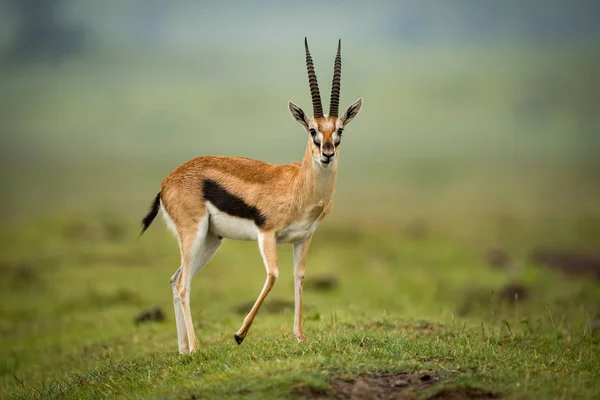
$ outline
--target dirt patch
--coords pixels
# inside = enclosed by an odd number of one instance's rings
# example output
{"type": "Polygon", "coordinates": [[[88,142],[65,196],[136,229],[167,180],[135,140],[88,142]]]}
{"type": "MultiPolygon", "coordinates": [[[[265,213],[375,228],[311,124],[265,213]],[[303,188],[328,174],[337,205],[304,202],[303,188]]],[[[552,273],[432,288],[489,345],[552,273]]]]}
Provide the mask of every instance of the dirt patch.
{"type": "MultiPolygon", "coordinates": [[[[281,299],[268,299],[263,302],[260,309],[258,313],[265,312],[271,314],[278,314],[282,313],[287,309],[294,311],[294,303],[295,302],[281,299]]],[[[256,301],[252,301],[241,304],[234,308],[234,311],[238,314],[242,315],[246,315],[251,309],[256,301]]]]}
{"type": "Polygon", "coordinates": [[[546,250],[539,249],[532,252],[531,259],[537,264],[549,268],[558,270],[568,275],[575,276],[588,276],[600,281],[600,255],[592,255],[583,253],[562,251],[546,250]]]}
{"type": "Polygon", "coordinates": [[[5,269],[13,279],[14,283],[22,284],[26,284],[35,283],[39,281],[39,272],[37,268],[34,264],[27,262],[20,262],[11,264],[5,269]]]}
{"type": "Polygon", "coordinates": [[[480,399],[495,399],[500,398],[500,395],[492,392],[477,388],[469,387],[455,387],[451,388],[444,388],[438,392],[431,396],[427,397],[428,400],[457,400],[480,399]]]}
{"type": "Polygon", "coordinates": [[[506,269],[512,266],[512,261],[510,255],[505,251],[501,249],[491,249],[487,251],[485,256],[485,260],[488,265],[494,268],[501,269],[506,269]]]}
{"type": "Polygon", "coordinates": [[[513,303],[525,300],[529,297],[529,289],[525,286],[521,284],[517,283],[508,283],[502,287],[498,293],[498,297],[500,301],[512,302],[513,303]]]}
{"type": "Polygon", "coordinates": [[[330,291],[336,288],[338,284],[338,278],[332,275],[323,275],[325,276],[306,278],[304,282],[304,288],[309,290],[322,291],[330,291]]]}
{"type": "MultiPolygon", "coordinates": [[[[29,289],[34,287],[39,290],[43,287],[43,282],[38,264],[27,261],[20,261],[12,262],[4,261],[0,263],[0,279],[8,283],[8,287],[12,290],[16,290],[29,289]]],[[[49,265],[47,262],[44,266],[49,265]]]]}
{"type": "Polygon", "coordinates": [[[403,231],[405,236],[415,240],[419,240],[424,239],[429,235],[430,231],[430,227],[427,221],[421,219],[417,219],[412,221],[405,226],[403,231]]]}
{"type": "Polygon", "coordinates": [[[304,398],[312,399],[316,399],[328,397],[329,390],[323,388],[317,387],[309,386],[305,384],[301,384],[294,387],[292,391],[294,395],[304,398]]]}
{"type": "Polygon", "coordinates": [[[163,322],[165,319],[165,314],[163,310],[159,307],[154,307],[154,308],[144,311],[140,313],[135,317],[134,322],[135,325],[138,325],[142,323],[155,322],[163,322]]]}
{"type": "Polygon", "coordinates": [[[350,380],[337,376],[332,379],[330,389],[326,389],[304,385],[295,386],[292,393],[305,398],[315,399],[324,398],[374,400],[401,399],[413,399],[411,392],[416,391],[424,390],[440,380],[440,375],[434,371],[414,374],[403,373],[381,374],[361,374],[355,379],[350,380]]]}

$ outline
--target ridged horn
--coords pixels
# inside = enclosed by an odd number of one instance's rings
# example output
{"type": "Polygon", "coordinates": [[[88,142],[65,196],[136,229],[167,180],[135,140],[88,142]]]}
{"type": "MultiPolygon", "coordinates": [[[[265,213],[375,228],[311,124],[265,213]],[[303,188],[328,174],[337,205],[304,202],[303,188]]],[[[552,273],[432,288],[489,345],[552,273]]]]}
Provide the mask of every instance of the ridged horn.
{"type": "Polygon", "coordinates": [[[313,62],[310,54],[306,36],[305,39],[306,61],[307,68],[312,101],[313,107],[313,113],[315,118],[319,118],[323,117],[323,112],[318,84],[313,62]]]}
{"type": "Polygon", "coordinates": [[[339,112],[339,104],[341,84],[341,39],[339,39],[338,44],[337,53],[335,58],[334,67],[334,72],[332,84],[330,103],[330,110],[329,115],[332,116],[337,117],[339,112]]]}

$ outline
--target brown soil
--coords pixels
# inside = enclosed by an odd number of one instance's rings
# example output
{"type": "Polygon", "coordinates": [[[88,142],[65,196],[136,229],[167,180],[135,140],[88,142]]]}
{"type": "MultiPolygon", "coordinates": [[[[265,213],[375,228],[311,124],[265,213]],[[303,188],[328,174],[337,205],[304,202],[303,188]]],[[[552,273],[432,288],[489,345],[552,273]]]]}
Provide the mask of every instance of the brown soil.
{"type": "Polygon", "coordinates": [[[508,268],[512,265],[512,261],[510,255],[505,251],[501,249],[490,249],[486,254],[485,259],[488,265],[494,268],[500,269],[504,269],[508,268]]]}
{"type": "Polygon", "coordinates": [[[431,400],[456,400],[479,399],[495,399],[500,398],[500,395],[492,392],[477,388],[467,387],[455,387],[451,388],[445,388],[441,390],[435,394],[427,398],[431,400]]]}
{"type": "Polygon", "coordinates": [[[154,307],[154,308],[144,311],[140,313],[135,317],[134,322],[135,325],[139,325],[140,323],[155,322],[161,322],[165,320],[165,314],[163,310],[159,307],[154,307]]]}
{"type": "Polygon", "coordinates": [[[384,374],[360,374],[356,380],[349,380],[339,377],[333,377],[330,389],[316,388],[304,385],[297,386],[294,390],[294,394],[298,395],[305,398],[314,399],[324,398],[373,400],[402,399],[412,399],[408,392],[421,390],[425,389],[439,381],[440,375],[434,372],[426,372],[428,373],[410,374],[406,373],[384,374]]]}
{"type": "Polygon", "coordinates": [[[0,279],[10,280],[11,284],[10,286],[14,289],[24,287],[28,287],[34,284],[42,283],[39,274],[39,269],[35,264],[24,261],[20,261],[18,262],[0,262],[0,279]]]}
{"type": "Polygon", "coordinates": [[[429,235],[430,231],[430,227],[427,221],[420,219],[416,219],[408,223],[404,228],[404,235],[412,239],[417,240],[425,239],[429,235]]]}
{"type": "Polygon", "coordinates": [[[330,275],[332,276],[326,276],[314,277],[306,278],[304,282],[304,288],[309,290],[324,291],[329,291],[334,289],[337,287],[338,281],[337,277],[330,275]]]}
{"type": "Polygon", "coordinates": [[[521,284],[517,283],[508,283],[501,288],[498,294],[499,300],[509,302],[517,302],[522,301],[527,299],[529,295],[529,289],[525,286],[521,284]]]}
{"type": "Polygon", "coordinates": [[[593,255],[576,252],[545,250],[535,250],[531,256],[532,260],[538,265],[558,270],[568,275],[577,276],[588,276],[600,281],[600,255],[593,255]]]}

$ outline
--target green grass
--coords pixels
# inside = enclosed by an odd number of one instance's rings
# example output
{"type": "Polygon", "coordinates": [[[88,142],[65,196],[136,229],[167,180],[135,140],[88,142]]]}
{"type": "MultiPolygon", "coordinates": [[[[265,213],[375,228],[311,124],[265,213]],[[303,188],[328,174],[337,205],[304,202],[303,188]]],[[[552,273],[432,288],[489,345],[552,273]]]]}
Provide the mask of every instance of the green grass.
{"type": "Polygon", "coordinates": [[[256,54],[252,51],[152,58],[138,54],[123,56],[98,54],[51,68],[23,68],[3,71],[1,80],[0,177],[3,189],[0,206],[0,398],[296,398],[305,395],[334,397],[339,379],[355,379],[363,373],[429,372],[440,381],[411,393],[424,399],[445,387],[471,386],[502,394],[505,398],[582,399],[600,398],[599,338],[600,288],[597,281],[563,275],[535,264],[528,255],[537,247],[594,253],[600,240],[600,187],[598,183],[598,81],[594,79],[600,60],[595,51],[579,47],[517,48],[512,45],[498,48],[409,50],[367,47],[346,55],[342,106],[363,95],[366,107],[345,134],[333,213],[317,232],[309,254],[307,278],[336,275],[339,285],[332,291],[305,290],[305,333],[310,341],[298,345],[292,334],[292,258],[289,246],[280,246],[280,278],[241,347],[232,338],[245,316],[237,311],[256,299],[265,277],[256,243],[227,242],[192,284],[192,311],[201,350],[191,356],[179,356],[169,280],[179,263],[176,242],[158,220],[142,238],[137,237],[138,220],[146,210],[163,177],[183,161],[199,155],[216,154],[251,157],[277,163],[296,161],[302,156],[307,139],[285,110],[288,99],[309,107],[302,55],[256,54]],[[514,262],[507,270],[487,266],[485,253],[492,248],[504,249],[514,262]],[[136,314],[156,305],[166,311],[166,322],[134,325],[136,314]],[[515,303],[500,293],[509,282],[525,286],[527,297],[515,303]],[[422,239],[406,233],[413,220],[424,220],[430,227],[422,239]]]}
{"type": "MultiPolygon", "coordinates": [[[[293,302],[291,252],[289,246],[280,246],[280,278],[242,345],[236,346],[232,336],[243,320],[236,308],[255,299],[264,281],[264,272],[255,243],[227,241],[206,269],[195,278],[192,287],[192,311],[201,348],[192,356],[178,356],[169,280],[179,261],[176,242],[159,222],[138,240],[135,225],[107,214],[45,219],[2,234],[0,330],[0,398],[185,398],[298,398],[301,388],[328,396],[334,376],[352,379],[362,372],[439,372],[441,381],[413,395],[425,397],[445,387],[470,386],[504,394],[507,398],[597,398],[600,394],[599,335],[591,329],[600,305],[600,287],[585,278],[569,278],[531,264],[526,253],[541,240],[516,230],[509,240],[496,237],[513,258],[513,267],[506,270],[493,269],[484,262],[485,244],[445,232],[433,225],[425,238],[411,238],[400,228],[375,231],[326,224],[317,232],[309,257],[307,279],[325,275],[336,275],[339,284],[331,291],[305,290],[305,333],[310,341],[298,345],[292,334],[293,308],[269,307],[270,302],[293,302]],[[166,311],[166,322],[134,325],[133,319],[139,311],[158,305],[166,311]],[[527,287],[528,298],[515,303],[502,298],[498,291],[508,282],[519,282],[527,287]]],[[[582,248],[598,239],[595,234],[578,240],[582,248]]]]}

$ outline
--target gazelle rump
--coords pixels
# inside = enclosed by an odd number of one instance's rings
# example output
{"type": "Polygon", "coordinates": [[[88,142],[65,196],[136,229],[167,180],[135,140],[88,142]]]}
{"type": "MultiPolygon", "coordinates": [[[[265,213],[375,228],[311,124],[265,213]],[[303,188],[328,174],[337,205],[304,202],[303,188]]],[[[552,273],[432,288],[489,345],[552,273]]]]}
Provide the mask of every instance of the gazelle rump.
{"type": "Polygon", "coordinates": [[[167,224],[177,237],[180,246],[181,264],[170,280],[172,288],[180,354],[187,354],[197,350],[197,345],[190,309],[190,288],[192,279],[210,260],[225,238],[257,241],[267,274],[265,283],[256,301],[234,337],[238,344],[242,343],[261,305],[278,278],[277,244],[293,244],[295,307],[293,332],[299,342],[306,340],[302,327],[302,291],[308,251],[313,233],[321,221],[330,213],[337,172],[338,158],[343,130],[360,111],[362,104],[361,98],[351,105],[342,116],[338,116],[341,73],[341,41],[339,41],[335,61],[329,114],[324,115],[317,80],[307,42],[305,37],[306,61],[313,107],[313,117],[309,118],[303,110],[292,102],[288,104],[292,116],[302,125],[310,136],[302,162],[280,165],[239,157],[209,156],[199,157],[182,164],[165,178],[148,214],[142,221],[142,233],[149,227],[160,209],[167,224]]]}

